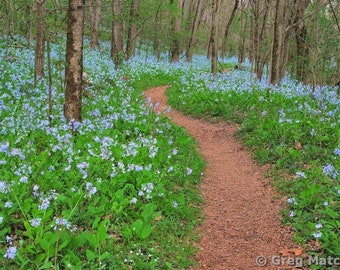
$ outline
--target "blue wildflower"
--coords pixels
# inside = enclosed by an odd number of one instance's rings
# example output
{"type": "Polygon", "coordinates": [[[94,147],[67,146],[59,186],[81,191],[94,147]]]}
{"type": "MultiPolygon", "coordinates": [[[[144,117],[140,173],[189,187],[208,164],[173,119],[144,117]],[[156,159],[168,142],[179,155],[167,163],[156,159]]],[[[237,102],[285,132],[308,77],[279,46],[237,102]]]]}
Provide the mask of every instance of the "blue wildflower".
{"type": "Polygon", "coordinates": [[[4,256],[4,258],[11,259],[13,260],[16,255],[17,249],[17,248],[13,246],[14,247],[9,247],[6,252],[4,256]]]}

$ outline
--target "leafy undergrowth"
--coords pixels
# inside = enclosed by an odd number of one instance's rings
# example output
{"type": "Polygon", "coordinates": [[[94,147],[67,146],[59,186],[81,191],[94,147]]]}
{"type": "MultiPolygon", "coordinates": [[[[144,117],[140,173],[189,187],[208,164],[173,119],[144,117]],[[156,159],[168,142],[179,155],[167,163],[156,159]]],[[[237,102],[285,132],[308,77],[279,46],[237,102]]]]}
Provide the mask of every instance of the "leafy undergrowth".
{"type": "MultiPolygon", "coordinates": [[[[63,114],[64,47],[52,44],[53,104],[52,116],[48,114],[47,81],[41,80],[35,88],[33,78],[34,54],[32,48],[21,46],[5,49],[2,41],[0,47],[0,244],[0,269],[183,269],[191,265],[190,257],[195,251],[192,245],[193,229],[201,220],[199,205],[201,199],[196,187],[205,165],[196,150],[195,142],[180,128],[172,125],[164,116],[153,113],[152,106],[143,99],[142,91],[149,87],[164,84],[172,84],[168,92],[171,105],[194,116],[226,120],[240,123],[239,136],[252,150],[261,164],[270,163],[277,178],[274,184],[287,197],[287,209],[283,211],[283,221],[293,226],[296,240],[304,244],[310,253],[334,257],[340,257],[340,205],[340,144],[339,101],[333,88],[319,87],[313,90],[287,78],[279,86],[273,87],[262,81],[257,81],[247,70],[234,70],[212,77],[208,72],[210,64],[204,57],[195,57],[193,64],[159,62],[146,54],[136,57],[115,72],[107,44],[102,44],[101,51],[85,50],[84,66],[89,80],[84,93],[83,123],[65,123],[63,114]]],[[[234,58],[223,66],[234,67],[234,58]]],[[[315,270],[328,267],[314,265],[315,270]]],[[[24,43],[20,38],[16,38],[16,43],[24,43]]]]}
{"type": "MultiPolygon", "coordinates": [[[[220,74],[215,77],[203,72],[197,73],[186,73],[177,84],[168,90],[169,100],[170,105],[196,117],[203,117],[211,119],[222,119],[240,123],[238,135],[243,142],[252,149],[257,160],[262,164],[272,164],[273,169],[272,173],[277,180],[273,184],[287,197],[287,209],[283,211],[283,222],[292,225],[296,241],[303,244],[310,254],[317,254],[326,258],[339,258],[340,254],[340,119],[340,101],[336,94],[336,89],[329,87],[317,87],[313,90],[286,77],[280,86],[270,86],[266,82],[257,80],[247,71],[235,70],[225,74],[220,74]]],[[[332,267],[320,264],[311,266],[315,269],[332,267]]]]}
{"type": "Polygon", "coordinates": [[[66,123],[63,116],[63,48],[56,45],[52,46],[53,80],[53,115],[48,115],[47,81],[42,80],[34,88],[33,77],[34,49],[10,47],[8,51],[0,47],[0,205],[0,269],[182,269],[191,265],[190,257],[195,250],[192,245],[193,229],[200,222],[201,212],[199,206],[201,199],[197,187],[205,164],[196,150],[195,142],[186,133],[184,129],[173,125],[161,114],[157,115],[152,110],[152,104],[147,104],[142,95],[142,90],[149,86],[169,82],[170,78],[178,76],[181,68],[163,69],[152,61],[146,66],[144,60],[127,63],[121,70],[115,71],[109,56],[95,51],[86,51],[84,65],[89,79],[83,100],[83,122],[66,123]]]}

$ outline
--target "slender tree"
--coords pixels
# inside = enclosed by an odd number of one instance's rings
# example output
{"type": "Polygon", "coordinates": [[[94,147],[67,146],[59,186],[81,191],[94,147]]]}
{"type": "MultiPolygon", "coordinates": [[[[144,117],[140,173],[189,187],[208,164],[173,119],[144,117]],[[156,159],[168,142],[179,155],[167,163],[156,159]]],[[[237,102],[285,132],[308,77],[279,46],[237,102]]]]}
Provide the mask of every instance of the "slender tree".
{"type": "Polygon", "coordinates": [[[285,0],[276,0],[275,11],[275,16],[273,30],[272,52],[271,56],[270,79],[270,84],[278,84],[282,78],[284,61],[283,56],[283,50],[287,48],[283,48],[284,42],[284,28],[285,4],[285,0]]]}
{"type": "Polygon", "coordinates": [[[216,75],[217,73],[217,66],[218,48],[217,35],[218,31],[217,30],[218,14],[219,4],[219,0],[213,0],[212,3],[212,16],[211,33],[210,38],[211,58],[211,71],[213,75],[216,75]]]}
{"type": "Polygon", "coordinates": [[[138,17],[137,19],[139,8],[139,0],[132,0],[130,8],[130,10],[129,25],[127,38],[126,51],[126,58],[127,60],[131,58],[131,57],[135,55],[136,42],[137,38],[137,23],[138,17]]]}
{"type": "Polygon", "coordinates": [[[35,57],[35,69],[34,80],[36,85],[37,81],[37,80],[45,75],[44,70],[44,66],[45,44],[45,36],[46,24],[45,20],[46,10],[46,1],[44,0],[35,0],[37,13],[36,36],[35,57]]]}
{"type": "Polygon", "coordinates": [[[90,47],[93,48],[97,47],[99,43],[98,38],[99,40],[99,33],[100,23],[102,8],[102,0],[89,0],[88,2],[89,7],[90,23],[90,28],[91,36],[90,43],[90,47]]]}
{"type": "Polygon", "coordinates": [[[65,91],[64,114],[67,121],[71,121],[72,120],[80,122],[82,119],[82,90],[83,84],[82,80],[83,70],[83,44],[84,22],[84,12],[85,0],[69,0],[68,13],[67,41],[66,48],[66,67],[65,74],[66,84],[65,91]]]}
{"type": "Polygon", "coordinates": [[[111,56],[113,59],[115,64],[115,68],[118,69],[120,65],[123,60],[124,55],[123,32],[123,17],[121,5],[121,0],[113,0],[112,10],[113,12],[112,36],[111,51],[111,56]]]}
{"type": "Polygon", "coordinates": [[[177,7],[177,10],[180,12],[175,12],[174,19],[173,17],[172,23],[173,33],[172,37],[171,54],[171,62],[178,62],[180,57],[181,47],[180,34],[181,30],[182,18],[182,0],[170,0],[171,4],[177,7]]]}
{"type": "Polygon", "coordinates": [[[237,11],[239,3],[239,0],[235,0],[234,5],[232,11],[232,12],[228,21],[225,28],[224,35],[221,52],[221,57],[224,58],[226,54],[226,49],[229,32],[237,11]]]}
{"type": "Polygon", "coordinates": [[[198,2],[196,8],[194,19],[192,26],[191,32],[187,47],[186,54],[186,62],[191,62],[192,60],[193,54],[193,50],[197,42],[197,34],[199,27],[201,21],[202,7],[203,0],[198,0],[198,2]]]}

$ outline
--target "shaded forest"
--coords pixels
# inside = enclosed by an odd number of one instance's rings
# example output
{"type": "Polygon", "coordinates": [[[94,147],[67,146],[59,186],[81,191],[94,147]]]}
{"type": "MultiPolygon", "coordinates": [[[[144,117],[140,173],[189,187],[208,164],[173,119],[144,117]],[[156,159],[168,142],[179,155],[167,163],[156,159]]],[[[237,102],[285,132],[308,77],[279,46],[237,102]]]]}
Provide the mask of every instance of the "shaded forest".
{"type": "MultiPolygon", "coordinates": [[[[213,0],[209,1],[197,0],[163,0],[159,1],[143,0],[90,0],[84,2],[85,37],[91,40],[91,48],[101,47],[99,40],[111,41],[111,56],[118,68],[121,62],[129,59],[141,50],[146,50],[160,58],[166,56],[172,63],[184,59],[190,63],[193,54],[205,54],[212,59],[212,72],[215,74],[225,57],[236,56],[240,64],[247,60],[251,65],[258,78],[266,77],[271,83],[278,84],[288,71],[291,77],[311,85],[322,84],[335,85],[339,82],[340,4],[338,0],[319,0],[315,1],[299,0],[213,0]]],[[[43,0],[19,1],[4,0],[0,5],[1,21],[0,33],[11,41],[17,35],[25,36],[28,45],[35,41],[36,51],[36,76],[42,76],[46,73],[42,68],[44,53],[47,42],[53,42],[66,36],[68,3],[64,0],[47,1],[43,0]]]]}

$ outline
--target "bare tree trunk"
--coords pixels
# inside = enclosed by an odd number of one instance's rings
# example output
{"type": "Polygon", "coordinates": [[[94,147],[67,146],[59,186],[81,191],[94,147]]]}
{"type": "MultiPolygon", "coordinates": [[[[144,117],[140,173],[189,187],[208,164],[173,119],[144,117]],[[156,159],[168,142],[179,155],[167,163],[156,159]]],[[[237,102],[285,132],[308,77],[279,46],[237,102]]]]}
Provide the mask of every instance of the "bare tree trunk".
{"type": "Polygon", "coordinates": [[[35,58],[35,68],[34,81],[36,85],[38,79],[42,77],[44,77],[44,64],[45,42],[45,36],[46,24],[45,20],[46,8],[46,1],[44,0],[36,0],[37,10],[37,15],[36,36],[35,58]]]}
{"type": "Polygon", "coordinates": [[[198,0],[194,20],[192,27],[191,35],[188,42],[186,54],[186,62],[190,62],[192,61],[193,53],[194,46],[195,46],[197,42],[196,37],[200,23],[201,16],[202,10],[202,6],[203,0],[198,0]]]}
{"type": "Polygon", "coordinates": [[[243,63],[245,60],[245,44],[247,24],[247,17],[245,20],[244,18],[243,3],[243,1],[241,0],[241,4],[240,23],[240,30],[241,30],[239,34],[239,46],[238,59],[238,63],[243,63]]]}
{"type": "Polygon", "coordinates": [[[66,83],[65,92],[64,115],[67,121],[71,121],[72,120],[80,122],[82,119],[82,90],[83,82],[82,84],[83,64],[83,44],[84,22],[84,12],[85,0],[69,0],[68,15],[67,41],[66,48],[66,66],[65,75],[66,83]]]}
{"type": "Polygon", "coordinates": [[[126,58],[127,60],[134,56],[135,54],[136,43],[137,37],[137,26],[136,21],[137,23],[137,17],[139,10],[139,0],[132,0],[130,11],[129,26],[127,39],[126,52],[126,58]]]}
{"type": "Polygon", "coordinates": [[[178,62],[180,57],[181,47],[180,36],[182,20],[182,0],[171,0],[170,2],[171,4],[175,4],[176,1],[177,3],[177,7],[181,14],[175,14],[175,16],[172,23],[173,25],[173,35],[172,39],[171,56],[171,62],[178,62]]]}
{"type": "Polygon", "coordinates": [[[277,0],[275,8],[276,13],[275,14],[274,27],[273,31],[272,52],[271,58],[270,79],[270,84],[277,84],[280,82],[281,78],[283,63],[283,53],[282,53],[284,41],[284,35],[283,31],[284,21],[285,0],[277,0]]]}
{"type": "Polygon", "coordinates": [[[213,0],[212,3],[212,15],[211,34],[210,38],[211,54],[211,71],[213,75],[216,75],[217,73],[217,59],[218,55],[217,28],[217,18],[219,6],[219,1],[217,0],[213,0]]]}
{"type": "Polygon", "coordinates": [[[100,23],[102,8],[102,0],[90,0],[88,1],[89,5],[90,25],[90,30],[91,34],[90,45],[91,48],[95,48],[98,46],[99,42],[99,31],[100,23]],[[94,6],[94,1],[96,4],[95,8],[94,6]]]}
{"type": "Polygon", "coordinates": [[[118,69],[120,65],[123,60],[124,55],[123,38],[123,26],[121,4],[121,0],[113,0],[113,7],[112,5],[114,18],[113,20],[112,35],[111,57],[113,58],[115,65],[115,69],[118,69]]]}
{"type": "Polygon", "coordinates": [[[297,60],[296,71],[297,79],[298,79],[306,83],[308,78],[307,74],[308,72],[308,66],[309,50],[307,42],[307,29],[305,25],[304,21],[300,22],[304,16],[306,10],[310,2],[309,0],[296,0],[296,5],[295,7],[296,13],[294,21],[295,28],[296,48],[296,54],[297,60]]]}
{"type": "Polygon", "coordinates": [[[30,4],[28,4],[27,3],[25,12],[26,20],[26,33],[25,38],[28,45],[30,44],[31,36],[31,12],[32,8],[30,4]]]}
{"type": "Polygon", "coordinates": [[[222,43],[221,56],[223,58],[225,57],[226,53],[226,48],[228,37],[229,31],[237,11],[239,3],[239,0],[235,0],[234,6],[232,12],[225,28],[224,34],[224,38],[222,43]]]}

